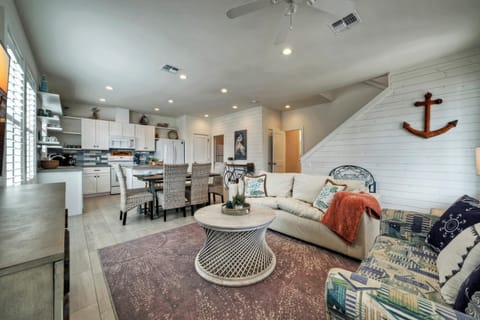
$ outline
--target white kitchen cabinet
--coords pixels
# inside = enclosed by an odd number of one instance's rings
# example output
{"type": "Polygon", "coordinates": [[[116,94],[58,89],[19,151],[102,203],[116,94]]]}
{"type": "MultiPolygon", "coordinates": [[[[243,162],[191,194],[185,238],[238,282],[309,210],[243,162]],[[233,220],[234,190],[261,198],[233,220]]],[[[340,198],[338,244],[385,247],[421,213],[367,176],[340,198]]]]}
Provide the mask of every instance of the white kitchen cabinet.
{"type": "Polygon", "coordinates": [[[110,193],[110,167],[96,167],[92,168],[83,168],[83,194],[88,195],[106,193],[110,193]]]}
{"type": "Polygon", "coordinates": [[[135,135],[135,126],[134,124],[118,122],[109,122],[109,133],[111,137],[116,137],[114,136],[121,137],[134,137],[135,135]]]}
{"type": "Polygon", "coordinates": [[[82,149],[97,150],[109,150],[109,121],[88,119],[82,118],[81,123],[81,128],[82,140],[81,138],[82,149]]]}
{"type": "Polygon", "coordinates": [[[141,125],[135,125],[136,150],[139,151],[155,151],[155,127],[153,126],[141,125]]]}

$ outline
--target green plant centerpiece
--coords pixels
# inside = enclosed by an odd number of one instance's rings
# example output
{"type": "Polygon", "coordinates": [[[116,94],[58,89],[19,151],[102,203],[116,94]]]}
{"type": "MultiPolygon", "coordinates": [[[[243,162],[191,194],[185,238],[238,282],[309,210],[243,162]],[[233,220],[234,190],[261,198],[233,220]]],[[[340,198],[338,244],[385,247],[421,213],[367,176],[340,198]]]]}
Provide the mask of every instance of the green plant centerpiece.
{"type": "Polygon", "coordinates": [[[238,193],[234,196],[233,196],[232,200],[227,201],[222,207],[222,211],[224,214],[233,215],[245,215],[249,213],[250,209],[250,208],[249,204],[245,202],[245,196],[238,193]]]}
{"type": "Polygon", "coordinates": [[[245,196],[238,193],[234,196],[233,195],[232,202],[233,208],[238,209],[240,209],[244,207],[245,201],[245,196]]]}

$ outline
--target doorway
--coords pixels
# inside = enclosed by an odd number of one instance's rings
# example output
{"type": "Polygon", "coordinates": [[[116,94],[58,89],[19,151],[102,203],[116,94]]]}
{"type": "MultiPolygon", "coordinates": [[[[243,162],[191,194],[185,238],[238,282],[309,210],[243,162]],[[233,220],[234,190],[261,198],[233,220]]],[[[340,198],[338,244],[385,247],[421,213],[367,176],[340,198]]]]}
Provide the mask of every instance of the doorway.
{"type": "Polygon", "coordinates": [[[292,130],[286,131],[285,136],[286,151],[285,166],[286,172],[290,172],[299,173],[301,172],[301,162],[300,160],[303,153],[303,129],[292,130]]]}
{"type": "Polygon", "coordinates": [[[209,136],[197,134],[193,134],[193,154],[192,161],[194,162],[201,163],[205,163],[210,162],[209,145],[209,136]]]}
{"type": "Polygon", "coordinates": [[[267,172],[285,172],[285,157],[286,159],[285,151],[286,153],[285,144],[285,133],[284,131],[268,129],[267,134],[267,172]]]}

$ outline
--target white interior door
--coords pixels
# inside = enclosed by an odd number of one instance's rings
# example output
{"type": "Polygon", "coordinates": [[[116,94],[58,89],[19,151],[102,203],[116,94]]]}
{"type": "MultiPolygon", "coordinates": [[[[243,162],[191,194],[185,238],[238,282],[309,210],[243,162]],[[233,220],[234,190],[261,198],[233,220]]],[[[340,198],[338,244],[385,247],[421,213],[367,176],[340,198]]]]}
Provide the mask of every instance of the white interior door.
{"type": "Polygon", "coordinates": [[[274,130],[273,133],[273,172],[285,172],[286,147],[285,140],[285,133],[284,131],[280,131],[274,130]]]}
{"type": "Polygon", "coordinates": [[[210,162],[209,144],[209,140],[210,142],[209,136],[204,135],[194,134],[193,137],[193,147],[192,145],[193,151],[192,160],[193,162],[202,163],[206,163],[210,162]]]}

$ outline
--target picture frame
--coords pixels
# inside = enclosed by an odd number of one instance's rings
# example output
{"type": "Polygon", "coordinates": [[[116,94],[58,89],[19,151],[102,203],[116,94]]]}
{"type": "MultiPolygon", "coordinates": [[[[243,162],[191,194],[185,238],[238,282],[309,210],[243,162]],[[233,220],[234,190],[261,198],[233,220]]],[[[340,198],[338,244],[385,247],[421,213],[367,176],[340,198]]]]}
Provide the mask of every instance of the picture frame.
{"type": "Polygon", "coordinates": [[[243,130],[239,130],[234,132],[234,159],[237,160],[247,160],[247,130],[245,129],[243,130]]]}

